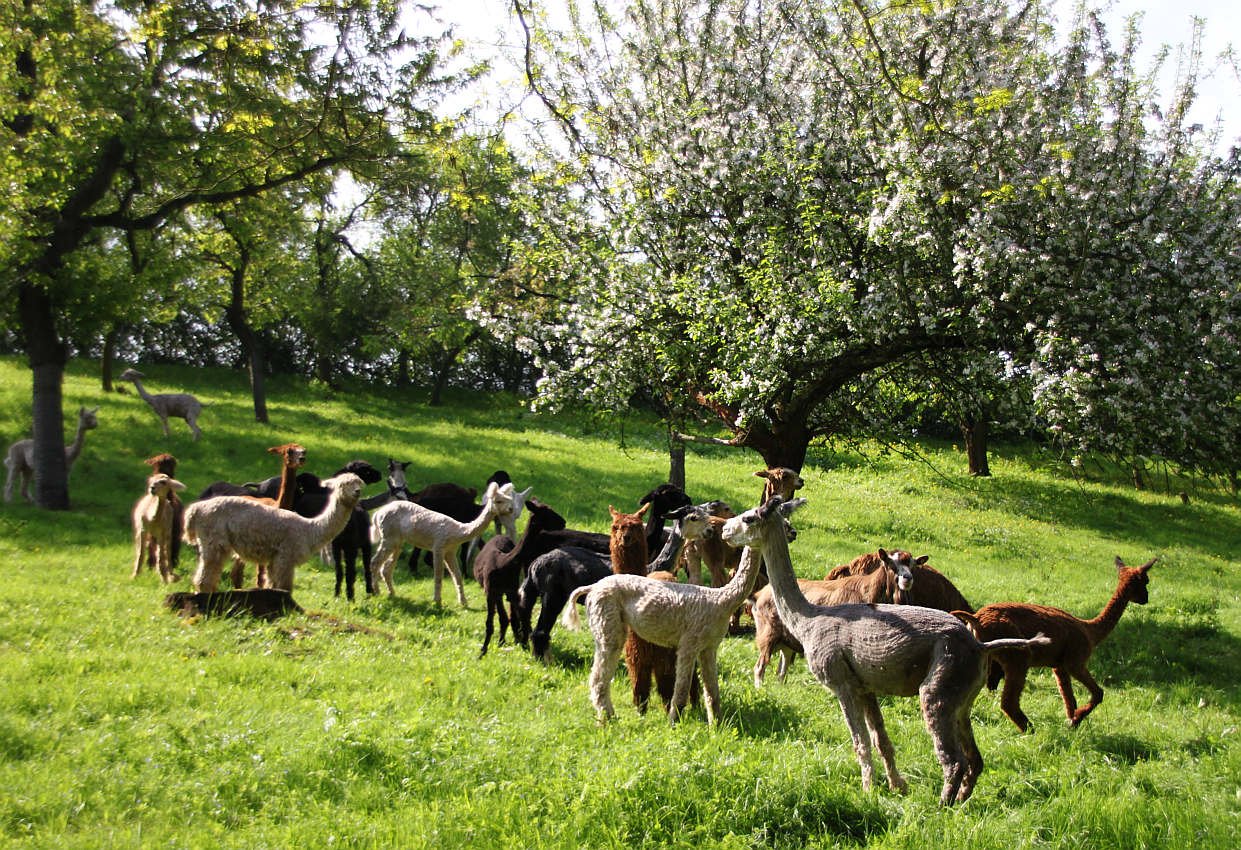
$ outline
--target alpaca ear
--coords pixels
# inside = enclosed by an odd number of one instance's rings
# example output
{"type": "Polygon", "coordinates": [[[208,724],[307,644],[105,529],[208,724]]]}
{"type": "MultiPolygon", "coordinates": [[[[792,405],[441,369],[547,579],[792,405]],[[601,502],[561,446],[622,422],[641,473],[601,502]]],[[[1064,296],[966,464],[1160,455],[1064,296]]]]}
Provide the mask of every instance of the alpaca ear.
{"type": "Polygon", "coordinates": [[[519,496],[520,495],[523,501],[528,500],[531,495],[533,490],[533,485],[520,492],[519,496]]]}
{"type": "Polygon", "coordinates": [[[636,512],[635,516],[640,519],[642,519],[651,506],[651,503],[648,503],[644,505],[636,512]]]}
{"type": "Polygon", "coordinates": [[[880,547],[877,551],[877,553],[881,560],[887,562],[893,560],[890,554],[884,548],[880,547]]]}
{"type": "Polygon", "coordinates": [[[916,558],[913,563],[916,565],[925,565],[929,559],[930,555],[924,555],[916,558]]]}
{"type": "Polygon", "coordinates": [[[621,514],[611,505],[609,505],[609,511],[611,516],[614,522],[621,514]]]}
{"type": "Polygon", "coordinates": [[[767,480],[771,480],[772,476],[771,472],[765,469],[764,470],[760,470],[753,473],[754,476],[763,478],[767,480]]]}
{"type": "Polygon", "coordinates": [[[1158,556],[1157,556],[1138,568],[1142,573],[1148,572],[1153,565],[1159,560],[1158,556]]]}
{"type": "Polygon", "coordinates": [[[173,490],[177,491],[181,491],[185,490],[187,485],[177,480],[173,479],[169,479],[169,485],[173,490]]]}

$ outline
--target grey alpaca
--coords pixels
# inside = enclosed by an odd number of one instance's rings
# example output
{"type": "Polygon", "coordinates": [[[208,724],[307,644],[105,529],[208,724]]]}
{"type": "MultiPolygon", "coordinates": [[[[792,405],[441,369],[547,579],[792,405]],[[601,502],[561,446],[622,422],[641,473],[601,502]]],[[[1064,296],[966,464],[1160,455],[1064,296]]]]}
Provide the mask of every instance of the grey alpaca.
{"type": "Polygon", "coordinates": [[[191,430],[194,441],[199,438],[201,431],[197,424],[197,420],[203,406],[193,395],[186,393],[151,394],[142,386],[141,379],[146,376],[136,370],[131,368],[126,370],[119,376],[120,380],[131,381],[140,397],[152,408],[160,419],[165,437],[170,435],[168,421],[169,417],[184,419],[191,430]]]}
{"type": "Polygon", "coordinates": [[[780,513],[805,502],[799,499],[788,503],[777,497],[728,521],[723,538],[731,544],[762,550],[780,618],[804,647],[808,665],[817,680],[835,693],[841,705],[861,770],[864,790],[872,787],[871,746],[879,750],[890,788],[903,792],[908,789],[894,762],[894,750],[886,732],[877,697],[881,695],[920,696],[923,717],[945,776],[939,801],[946,806],[969,798],[984,765],[975,741],[968,712],[982,685],[991,652],[1002,649],[1024,649],[1049,642],[1042,634],[1030,639],[978,642],[959,620],[946,612],[913,606],[850,604],[823,608],[809,603],[796,583],[780,513]]]}
{"type": "MultiPolygon", "coordinates": [[[[30,486],[34,472],[34,439],[27,438],[15,442],[9,447],[5,461],[7,472],[4,496],[6,502],[12,501],[13,488],[19,478],[21,482],[21,494],[29,501],[34,501],[30,491],[30,486]]],[[[86,431],[97,428],[97,407],[90,410],[80,406],[78,414],[77,430],[73,442],[65,448],[66,474],[80,455],[84,445],[86,431]]]]}

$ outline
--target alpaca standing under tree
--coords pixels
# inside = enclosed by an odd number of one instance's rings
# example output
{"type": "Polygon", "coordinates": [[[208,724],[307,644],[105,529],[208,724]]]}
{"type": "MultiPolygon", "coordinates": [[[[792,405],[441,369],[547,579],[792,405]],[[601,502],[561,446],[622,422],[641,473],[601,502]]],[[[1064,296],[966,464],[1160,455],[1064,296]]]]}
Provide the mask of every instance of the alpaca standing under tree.
{"type": "Polygon", "coordinates": [[[987,685],[994,690],[1001,674],[1005,680],[1000,702],[1003,711],[1024,733],[1031,730],[1031,723],[1020,707],[1020,699],[1029,669],[1033,667],[1052,667],[1070,726],[1075,727],[1103,700],[1103,691],[1086,667],[1095,648],[1113,631],[1129,602],[1144,606],[1148,601],[1148,572],[1158,559],[1153,559],[1139,567],[1129,568],[1118,555],[1115,560],[1119,580],[1115,592],[1098,616],[1090,620],[1082,620],[1064,610],[1048,606],[1017,603],[1000,603],[985,605],[972,615],[966,611],[953,611],[980,640],[1021,637],[1040,632],[1052,638],[1048,645],[1033,648],[1029,653],[1002,653],[993,661],[987,685]],[[1077,708],[1071,680],[1076,679],[1089,690],[1091,697],[1087,705],[1077,708]]]}
{"type": "Polygon", "coordinates": [[[778,497],[727,522],[723,535],[730,544],[748,546],[743,565],[759,548],[766,563],[780,618],[804,647],[808,665],[817,680],[835,693],[840,702],[861,770],[864,790],[872,787],[871,743],[879,750],[891,789],[904,792],[908,785],[895,767],[894,750],[885,728],[877,697],[881,695],[919,696],[923,715],[944,775],[940,801],[944,806],[969,799],[984,764],[975,742],[969,712],[985,677],[985,665],[993,652],[1050,643],[1047,637],[980,643],[958,619],[946,612],[914,606],[853,604],[830,607],[812,606],[800,591],[789,554],[781,513],[805,500],[786,502],[778,497]]]}
{"type": "MultiPolygon", "coordinates": [[[[34,501],[30,491],[30,485],[34,475],[34,439],[27,438],[15,442],[9,447],[5,461],[7,472],[4,496],[6,502],[12,502],[14,484],[20,478],[22,496],[29,501],[34,501]]],[[[65,448],[66,475],[82,452],[87,431],[96,428],[98,424],[96,415],[99,407],[89,410],[83,406],[79,408],[76,434],[72,443],[65,448]]]]}
{"type": "Polygon", "coordinates": [[[131,368],[126,370],[119,376],[120,380],[129,381],[133,383],[138,394],[155,412],[160,419],[165,437],[170,436],[168,421],[169,417],[184,419],[189,427],[196,442],[202,432],[196,424],[203,405],[193,395],[186,393],[151,394],[142,386],[141,379],[145,377],[141,372],[131,368]]]}

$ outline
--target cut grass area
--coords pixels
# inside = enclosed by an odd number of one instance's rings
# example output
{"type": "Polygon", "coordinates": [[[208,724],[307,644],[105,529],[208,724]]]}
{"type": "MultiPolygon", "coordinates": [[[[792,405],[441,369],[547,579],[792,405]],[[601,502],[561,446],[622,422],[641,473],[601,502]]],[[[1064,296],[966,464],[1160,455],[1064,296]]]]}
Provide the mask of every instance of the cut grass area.
{"type": "MultiPolygon", "coordinates": [[[[310,470],[326,475],[352,458],[408,460],[411,486],[447,480],[478,487],[499,467],[581,528],[606,531],[609,503],[628,510],[667,473],[662,430],[633,416],[621,426],[572,416],[533,416],[513,397],[459,393],[440,409],[395,392],[332,393],[279,377],[270,383],[271,426],[255,425],[243,374],[167,367],[145,368],[151,392],[189,390],[208,403],[197,444],[179,421],[165,439],[153,414],[136,396],[99,394],[96,364],[74,362],[65,381],[66,409],[99,404],[100,421],[71,475],[72,510],[48,513],[14,502],[0,513],[0,845],[19,847],[736,847],[1235,847],[1241,830],[1241,563],[1241,510],[1232,499],[1204,490],[1187,505],[1162,493],[1138,493],[1116,482],[1073,479],[1033,448],[1000,447],[990,480],[969,480],[951,446],[925,445],[926,462],[821,450],[812,453],[792,557],[806,578],[881,544],[927,553],[975,605],[1008,599],[1045,602],[1093,617],[1115,588],[1114,555],[1136,564],[1157,554],[1149,606],[1132,606],[1091,662],[1107,699],[1079,730],[1069,730],[1049,671],[1033,671],[1023,703],[1036,732],[1021,736],[984,691],[973,712],[986,768],[973,799],[956,810],[938,808],[939,769],[913,699],[885,700],[885,717],[912,794],[864,793],[838,705],[797,662],[786,683],[752,688],[753,638],[729,637],[721,648],[723,723],[710,731],[697,711],[673,729],[655,711],[642,718],[630,707],[624,673],[613,684],[620,720],[596,727],[585,687],[593,647],[588,633],[553,632],[554,663],[546,666],[507,645],[477,659],[482,633],[481,590],[469,584],[470,610],[430,605],[430,579],[398,570],[397,598],[335,599],[331,568],[312,562],[298,571],[296,597],[311,613],[270,624],[222,619],[183,621],[160,607],[165,589],[148,573],[132,582],[128,510],[141,491],[147,455],[172,450],[191,497],[214,480],[255,481],[278,471],[266,447],[294,440],[308,446],[310,470]]],[[[760,490],[754,456],[692,446],[686,465],[691,497],[750,506],[760,490]]],[[[0,438],[11,443],[29,427],[29,372],[12,358],[0,360],[0,438]]]]}

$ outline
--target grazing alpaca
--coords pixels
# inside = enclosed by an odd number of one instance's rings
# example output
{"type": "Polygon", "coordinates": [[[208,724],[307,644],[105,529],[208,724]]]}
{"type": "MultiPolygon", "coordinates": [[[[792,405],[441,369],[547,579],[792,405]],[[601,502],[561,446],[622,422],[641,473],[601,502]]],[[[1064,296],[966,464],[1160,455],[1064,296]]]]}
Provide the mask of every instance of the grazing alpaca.
{"type": "Polygon", "coordinates": [[[726,634],[731,614],[751,591],[760,558],[756,552],[747,550],[735,575],[722,589],[662,581],[644,576],[614,575],[573,591],[567,603],[564,624],[573,629],[580,624],[575,602],[579,596],[586,595],[586,608],[596,648],[589,681],[592,702],[601,721],[615,717],[610,692],[612,678],[625,645],[627,628],[653,644],[676,648],[676,679],[672,703],[668,711],[669,721],[675,723],[687,704],[695,661],[701,672],[708,724],[715,725],[720,709],[717,660],[718,647],[726,634]]]}
{"type": "Polygon", "coordinates": [[[461,545],[481,534],[494,517],[512,512],[514,494],[512,485],[492,485],[485,492],[482,508],[470,522],[461,522],[447,515],[430,510],[414,502],[392,502],[378,509],[371,518],[372,540],[376,545],[372,568],[375,587],[382,576],[390,595],[395,594],[392,579],[393,566],[405,542],[432,552],[434,567],[434,603],[441,606],[443,574],[446,568],[456,588],[459,603],[463,608],[467,606],[462,578],[457,562],[457,553],[461,545]]]}
{"type": "Polygon", "coordinates": [[[135,546],[134,566],[131,578],[138,578],[145,556],[151,556],[162,581],[170,584],[178,579],[171,567],[170,551],[173,532],[173,510],[170,497],[185,489],[184,484],[162,473],[155,473],[147,479],[146,493],[135,504],[132,512],[135,546]]]}
{"type": "Polygon", "coordinates": [[[1052,638],[1050,644],[1032,649],[1029,653],[998,653],[991,669],[988,684],[994,690],[1001,674],[1005,680],[1000,702],[1003,711],[1024,733],[1032,729],[1030,721],[1021,709],[1020,700],[1029,669],[1033,667],[1052,667],[1071,727],[1075,727],[1103,700],[1103,691],[1086,667],[1094,650],[1114,629],[1129,602],[1144,606],[1148,601],[1148,573],[1157,558],[1135,568],[1128,567],[1116,556],[1118,583],[1115,592],[1098,616],[1090,620],[1082,620],[1061,609],[1034,604],[1002,603],[985,605],[972,615],[965,611],[954,611],[980,640],[1021,637],[1040,632],[1052,638]],[[1090,691],[1090,702],[1078,709],[1071,680],[1076,679],[1090,691]]]}
{"type": "MultiPolygon", "coordinates": [[[[530,565],[525,579],[520,586],[517,614],[524,633],[528,634],[532,654],[546,663],[551,661],[550,644],[551,630],[574,590],[594,583],[613,574],[609,557],[593,549],[569,545],[557,546],[535,558],[530,565]],[[541,603],[539,619],[531,626],[534,605],[536,601],[541,603]]],[[[545,540],[554,536],[544,532],[540,537],[545,540]]]]}
{"type": "Polygon", "coordinates": [[[564,529],[565,519],[549,507],[531,498],[527,503],[530,515],[526,529],[520,541],[516,543],[506,535],[497,535],[488,540],[474,561],[473,570],[475,578],[483,588],[487,603],[487,614],[484,639],[479,656],[486,654],[493,632],[493,619],[498,617],[500,625],[500,643],[504,644],[506,628],[511,620],[515,640],[524,645],[529,637],[529,621],[521,617],[519,610],[519,586],[530,563],[538,556],[548,551],[548,541],[543,532],[564,529]],[[504,606],[506,599],[509,605],[508,613],[504,606]]]}
{"type": "Polygon", "coordinates": [[[981,644],[952,614],[922,607],[856,604],[828,607],[812,606],[798,590],[780,514],[805,500],[790,502],[777,498],[728,521],[723,535],[729,543],[749,547],[742,565],[760,548],[766,561],[780,617],[805,648],[808,665],[817,680],[835,693],[841,705],[861,769],[863,789],[869,790],[872,784],[871,741],[879,749],[890,787],[903,792],[908,786],[895,767],[893,748],[885,729],[877,697],[881,695],[919,695],[924,718],[944,774],[941,805],[968,799],[984,766],[974,738],[968,711],[982,685],[988,655],[997,650],[1023,648],[1048,641],[1041,635],[1031,640],[1004,640],[981,644]]]}
{"type": "MultiPolygon", "coordinates": [[[[174,491],[169,493],[167,498],[171,510],[172,526],[168,566],[171,572],[175,573],[179,563],[180,550],[182,541],[184,504],[178,493],[174,491]]],[[[163,474],[171,478],[176,478],[177,459],[173,455],[166,453],[159,453],[143,461],[147,465],[152,467],[152,474],[163,474]]],[[[152,546],[148,548],[147,565],[153,569],[156,565],[156,555],[152,546]]]]}
{"type": "MultiPolygon", "coordinates": [[[[917,587],[912,567],[925,563],[929,556],[922,556],[915,560],[908,552],[895,550],[890,554],[881,548],[875,553],[867,553],[855,559],[854,564],[874,564],[870,572],[859,568],[852,575],[846,571],[839,579],[820,581],[798,580],[799,589],[811,604],[821,606],[855,603],[893,603],[899,595],[908,594],[917,587]]],[[[804,652],[801,645],[780,619],[770,584],[757,593],[750,608],[756,629],[755,639],[758,657],[753,672],[755,687],[761,687],[764,673],[774,651],[780,651],[778,679],[784,681],[788,668],[795,656],[804,652]]],[[[902,604],[920,604],[903,600],[902,604]]]]}
{"type": "Polygon", "coordinates": [[[170,436],[168,417],[184,419],[191,431],[195,441],[199,438],[201,431],[197,424],[197,419],[201,412],[202,404],[192,395],[185,393],[151,394],[142,386],[141,379],[146,376],[132,368],[126,370],[119,376],[120,380],[132,382],[138,394],[155,412],[160,419],[165,437],[170,436]]]}
{"type": "MultiPolygon", "coordinates": [[[[15,442],[9,447],[5,461],[7,472],[4,496],[6,502],[12,502],[14,483],[21,478],[21,495],[29,501],[34,501],[30,491],[30,486],[34,473],[34,439],[27,438],[15,442]]],[[[65,448],[66,475],[80,455],[84,445],[86,432],[97,427],[97,407],[91,410],[80,407],[78,413],[77,428],[73,442],[65,448]]]]}
{"type": "Polygon", "coordinates": [[[217,590],[224,560],[233,553],[244,559],[268,565],[267,577],[270,588],[292,591],[295,568],[337,535],[346,524],[361,495],[363,482],[357,475],[347,473],[324,482],[330,493],[327,509],[315,518],[306,518],[250,498],[231,496],[223,496],[194,503],[187,508],[185,515],[185,540],[199,547],[198,566],[192,581],[195,592],[217,590]]]}

